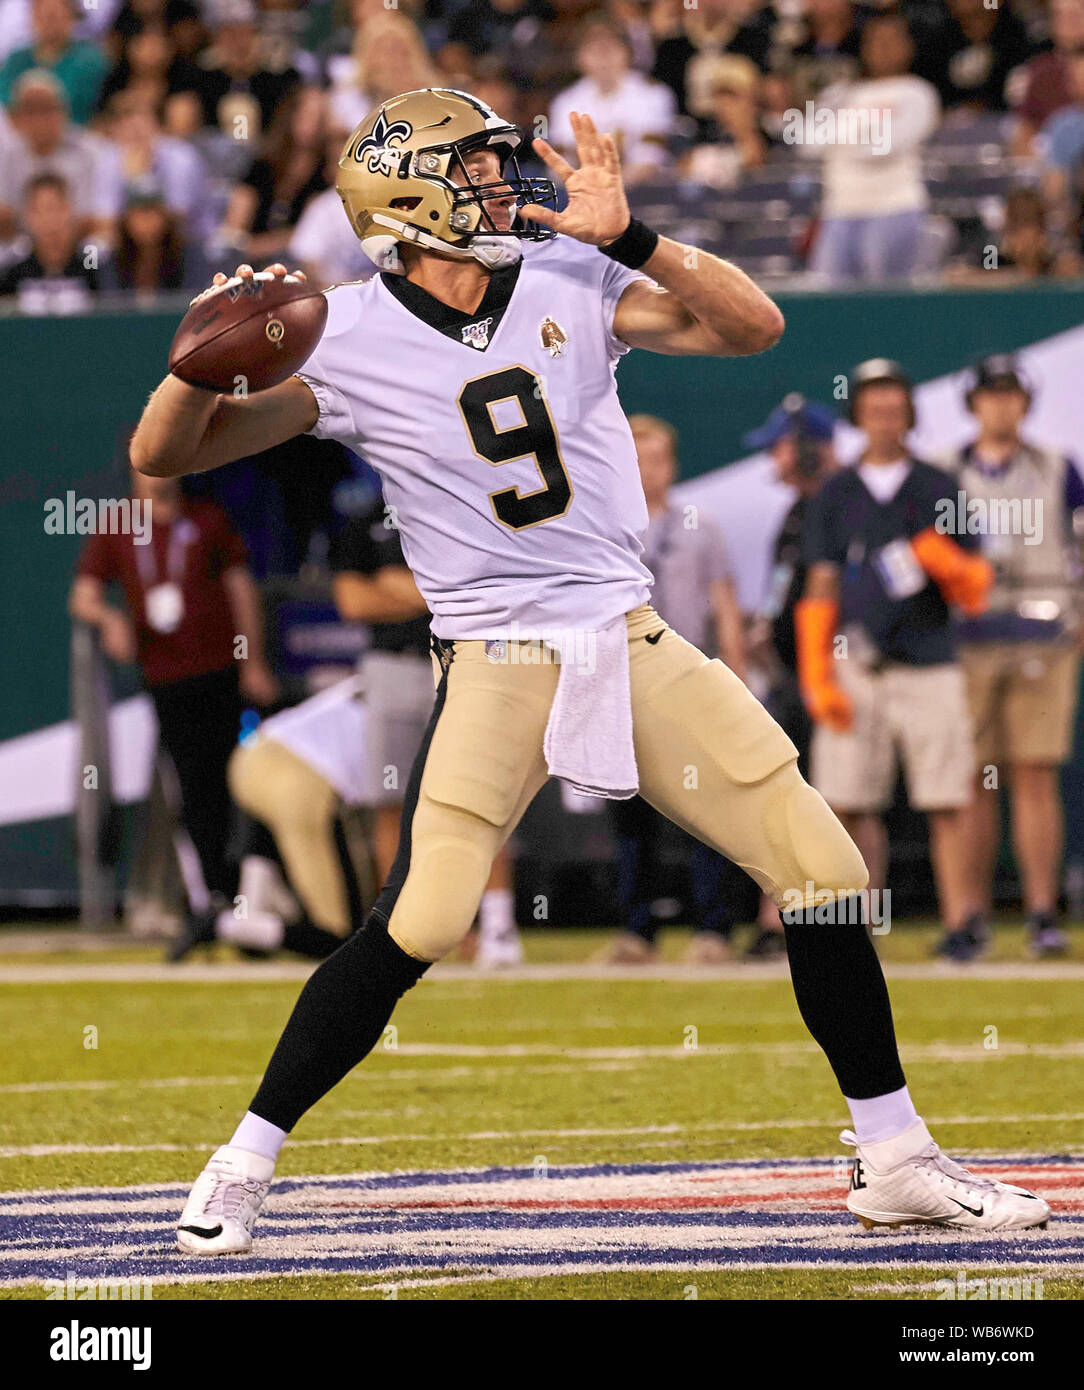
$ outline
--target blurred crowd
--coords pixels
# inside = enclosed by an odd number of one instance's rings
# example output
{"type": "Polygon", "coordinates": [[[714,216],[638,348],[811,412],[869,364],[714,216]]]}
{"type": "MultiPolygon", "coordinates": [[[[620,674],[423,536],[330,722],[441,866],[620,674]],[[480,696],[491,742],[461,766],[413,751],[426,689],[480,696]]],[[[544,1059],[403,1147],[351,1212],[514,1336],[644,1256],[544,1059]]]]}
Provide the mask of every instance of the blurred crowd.
{"type": "Polygon", "coordinates": [[[1003,281],[1080,274],[1084,169],[1084,0],[905,0],[893,7],[834,0],[575,0],[79,0],[0,0],[0,290],[29,311],[61,312],[84,306],[102,291],[143,296],[202,287],[215,270],[286,257],[324,284],[371,274],[332,188],[345,135],[378,103],[401,90],[439,84],[471,91],[529,132],[570,147],[569,111],[583,110],[617,135],[637,209],[661,229],[730,255],[754,274],[846,284],[932,276],[1003,281]]]}

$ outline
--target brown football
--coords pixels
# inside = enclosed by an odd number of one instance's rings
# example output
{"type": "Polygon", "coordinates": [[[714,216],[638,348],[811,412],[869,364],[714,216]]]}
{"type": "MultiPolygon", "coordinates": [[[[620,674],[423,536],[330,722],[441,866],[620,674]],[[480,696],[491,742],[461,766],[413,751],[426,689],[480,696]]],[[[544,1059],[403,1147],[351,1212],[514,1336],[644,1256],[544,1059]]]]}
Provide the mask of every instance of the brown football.
{"type": "Polygon", "coordinates": [[[236,277],[200,297],[187,311],[172,341],[168,370],[189,384],[230,394],[264,391],[286,380],[301,367],[319,343],[329,311],[326,296],[295,276],[280,277],[261,271],[249,279],[236,277]]]}

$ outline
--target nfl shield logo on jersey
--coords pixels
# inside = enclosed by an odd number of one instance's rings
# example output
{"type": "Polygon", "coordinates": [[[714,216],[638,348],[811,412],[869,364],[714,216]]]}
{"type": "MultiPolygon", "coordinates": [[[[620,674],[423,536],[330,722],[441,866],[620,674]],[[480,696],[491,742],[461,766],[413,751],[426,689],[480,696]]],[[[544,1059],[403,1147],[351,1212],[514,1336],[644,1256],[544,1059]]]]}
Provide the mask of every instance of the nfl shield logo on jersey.
{"type": "Polygon", "coordinates": [[[488,317],[480,321],[463,326],[461,330],[463,343],[482,351],[488,346],[490,326],[492,322],[492,317],[488,317]]]}

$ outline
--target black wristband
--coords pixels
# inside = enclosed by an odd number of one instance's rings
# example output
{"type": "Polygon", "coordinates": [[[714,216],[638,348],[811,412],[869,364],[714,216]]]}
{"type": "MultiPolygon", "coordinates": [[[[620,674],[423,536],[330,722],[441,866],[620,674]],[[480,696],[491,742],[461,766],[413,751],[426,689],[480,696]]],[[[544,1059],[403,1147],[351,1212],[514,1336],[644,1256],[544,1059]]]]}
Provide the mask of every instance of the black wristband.
{"type": "Polygon", "coordinates": [[[655,251],[660,235],[633,217],[624,232],[612,242],[598,248],[604,255],[631,269],[640,269],[655,251]]]}

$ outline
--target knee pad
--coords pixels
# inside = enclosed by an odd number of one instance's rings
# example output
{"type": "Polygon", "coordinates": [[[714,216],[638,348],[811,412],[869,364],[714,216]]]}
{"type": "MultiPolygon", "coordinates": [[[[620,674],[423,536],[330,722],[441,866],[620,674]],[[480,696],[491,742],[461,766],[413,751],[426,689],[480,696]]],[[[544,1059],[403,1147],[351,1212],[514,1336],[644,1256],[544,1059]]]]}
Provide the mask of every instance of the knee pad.
{"type": "Polygon", "coordinates": [[[472,925],[490,870],[494,853],[490,835],[476,833],[482,828],[476,820],[471,834],[472,817],[463,814],[460,830],[451,829],[414,836],[408,873],[389,917],[388,929],[394,940],[409,954],[434,963],[450,952],[466,937],[472,925]]]}
{"type": "Polygon", "coordinates": [[[830,891],[838,895],[857,893],[869,883],[868,871],[854,842],[819,793],[805,782],[793,763],[771,775],[764,787],[768,794],[764,807],[764,825],[770,841],[778,851],[778,871],[783,877],[774,883],[770,892],[778,906],[786,896],[786,907],[795,908],[794,894],[799,891],[811,904],[814,893],[830,891]]]}

